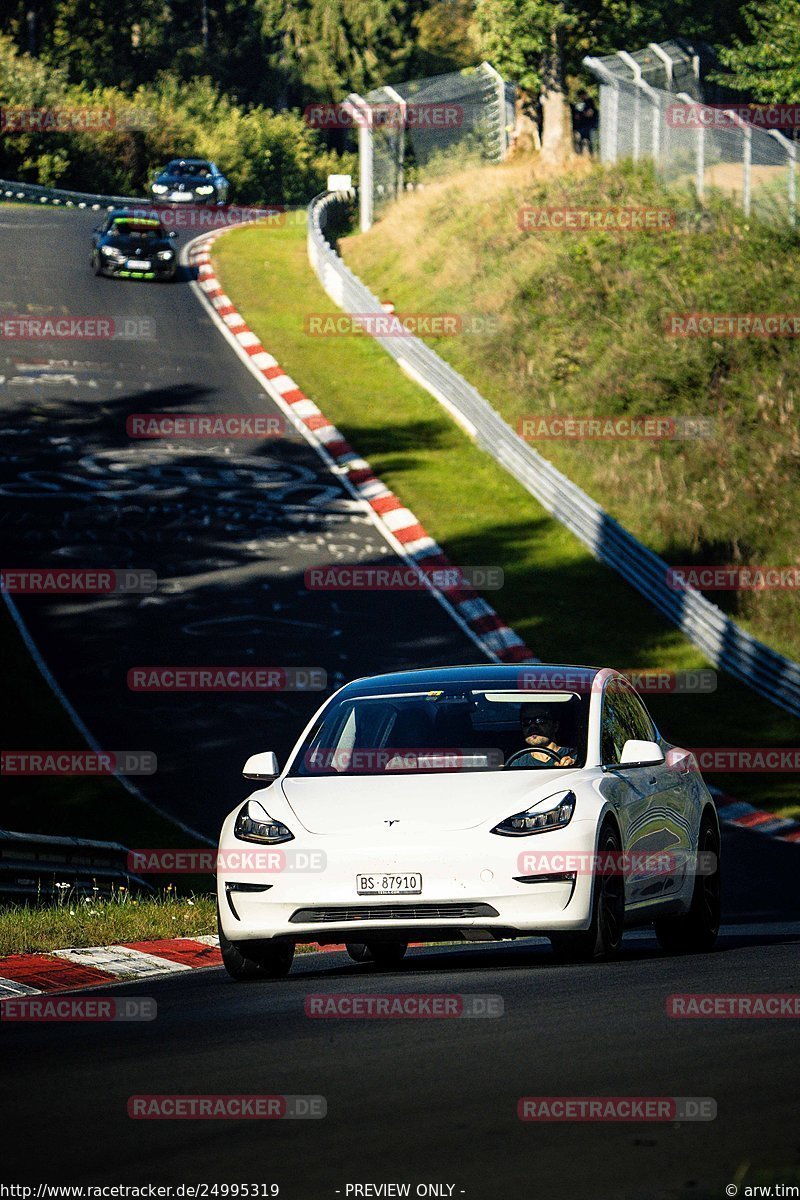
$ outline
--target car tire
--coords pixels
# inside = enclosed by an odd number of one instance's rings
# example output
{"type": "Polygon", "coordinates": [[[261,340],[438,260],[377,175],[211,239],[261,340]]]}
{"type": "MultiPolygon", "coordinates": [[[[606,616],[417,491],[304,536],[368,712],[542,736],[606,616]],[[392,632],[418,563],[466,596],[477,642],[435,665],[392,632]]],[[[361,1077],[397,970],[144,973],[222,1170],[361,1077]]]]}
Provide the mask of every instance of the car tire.
{"type": "Polygon", "coordinates": [[[370,943],[346,943],[347,954],[356,962],[373,962],[378,968],[388,968],[398,965],[404,957],[408,948],[408,943],[400,942],[374,942],[370,943]]]}
{"type": "Polygon", "coordinates": [[[289,972],[293,961],[295,949],[294,943],[276,942],[267,940],[238,942],[232,941],[225,935],[218,920],[220,948],[225,969],[232,978],[238,981],[248,981],[262,979],[276,979],[285,977],[289,972]]]}
{"type": "MultiPolygon", "coordinates": [[[[609,960],[617,956],[620,948],[624,926],[625,912],[624,876],[620,873],[603,873],[596,876],[593,891],[591,924],[586,931],[553,935],[550,939],[554,953],[559,960],[570,962],[585,962],[609,960]]],[[[599,853],[619,854],[621,850],[620,838],[614,823],[607,821],[602,826],[598,846],[599,853]]]]}
{"type": "Polygon", "coordinates": [[[102,276],[102,267],[99,256],[93,253],[91,261],[91,266],[95,275],[95,276],[102,276]]]}
{"type": "Polygon", "coordinates": [[[716,857],[715,871],[710,875],[696,874],[690,909],[686,915],[663,918],[655,922],[655,933],[660,945],[665,951],[675,954],[709,952],[717,940],[720,924],[721,904],[720,839],[715,819],[709,813],[702,818],[697,850],[701,853],[713,853],[716,857]]]}

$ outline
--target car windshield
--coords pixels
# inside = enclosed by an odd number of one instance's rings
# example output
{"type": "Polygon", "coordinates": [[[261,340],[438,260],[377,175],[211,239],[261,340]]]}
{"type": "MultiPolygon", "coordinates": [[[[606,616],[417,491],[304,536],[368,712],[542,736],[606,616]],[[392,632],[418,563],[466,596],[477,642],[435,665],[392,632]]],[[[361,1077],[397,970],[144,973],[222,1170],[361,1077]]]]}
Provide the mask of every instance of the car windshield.
{"type": "Polygon", "coordinates": [[[143,241],[157,240],[165,237],[164,228],[157,222],[145,222],[127,219],[116,219],[111,232],[115,235],[143,241]]]}
{"type": "Polygon", "coordinates": [[[203,177],[212,175],[209,163],[198,163],[184,162],[180,160],[174,160],[167,165],[165,172],[166,174],[193,177],[203,177]]]}
{"type": "Polygon", "coordinates": [[[302,777],[522,769],[569,768],[585,764],[589,697],[572,692],[537,692],[483,688],[447,689],[408,693],[381,693],[337,699],[323,712],[294,757],[288,775],[302,777]]]}

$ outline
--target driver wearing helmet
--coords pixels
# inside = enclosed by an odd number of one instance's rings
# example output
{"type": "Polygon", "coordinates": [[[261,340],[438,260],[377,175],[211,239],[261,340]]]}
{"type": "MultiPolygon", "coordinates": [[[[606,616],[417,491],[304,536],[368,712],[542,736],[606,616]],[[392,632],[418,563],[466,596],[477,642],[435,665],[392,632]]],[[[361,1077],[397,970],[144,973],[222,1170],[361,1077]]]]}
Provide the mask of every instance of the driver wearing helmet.
{"type": "Polygon", "coordinates": [[[577,748],[559,744],[558,738],[562,728],[562,717],[558,710],[560,706],[535,703],[525,703],[520,706],[520,723],[525,745],[532,747],[530,757],[538,762],[552,766],[566,767],[575,765],[577,757],[577,748]],[[537,747],[542,749],[543,753],[535,753],[537,747]]]}

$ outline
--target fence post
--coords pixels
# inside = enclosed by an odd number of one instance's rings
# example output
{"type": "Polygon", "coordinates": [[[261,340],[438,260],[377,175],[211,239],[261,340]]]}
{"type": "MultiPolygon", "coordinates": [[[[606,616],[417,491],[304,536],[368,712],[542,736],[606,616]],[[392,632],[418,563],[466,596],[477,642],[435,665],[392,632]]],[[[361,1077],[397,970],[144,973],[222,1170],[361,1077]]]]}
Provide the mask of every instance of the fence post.
{"type": "Polygon", "coordinates": [[[726,114],[732,118],[735,124],[741,128],[743,136],[742,158],[743,172],[743,196],[742,205],[744,214],[747,218],[751,215],[752,165],[752,127],[732,110],[726,110],[726,114]]]}
{"type": "Polygon", "coordinates": [[[667,88],[663,90],[672,91],[673,77],[673,61],[660,44],[656,43],[649,43],[648,48],[664,63],[667,88]]]}
{"type": "Polygon", "coordinates": [[[609,108],[609,120],[602,122],[600,131],[601,143],[601,161],[613,164],[617,162],[618,154],[619,100],[620,83],[617,77],[610,72],[600,60],[592,56],[586,56],[583,60],[583,65],[593,72],[601,81],[601,98],[603,87],[610,87],[612,92],[608,99],[614,99],[609,108]]]}
{"type": "Polygon", "coordinates": [[[352,92],[347,98],[343,106],[352,109],[358,128],[359,178],[359,198],[360,232],[369,232],[373,223],[373,139],[371,113],[371,108],[361,96],[352,92]]]}
{"type": "Polygon", "coordinates": [[[505,84],[501,74],[487,61],[483,61],[479,68],[488,73],[494,79],[497,91],[499,139],[500,152],[499,161],[505,161],[508,146],[508,133],[506,127],[506,105],[505,84]]]}
{"type": "Polygon", "coordinates": [[[634,163],[638,161],[640,150],[640,87],[643,81],[641,66],[627,51],[618,51],[617,55],[633,73],[633,81],[635,88],[634,118],[632,155],[634,163]]]}
{"type": "Polygon", "coordinates": [[[407,103],[393,87],[385,84],[383,91],[399,105],[401,118],[398,136],[395,178],[395,199],[398,194],[403,192],[404,182],[404,161],[407,103]]]}
{"type": "MultiPolygon", "coordinates": [[[[698,123],[695,156],[695,186],[699,201],[704,199],[705,150],[705,130],[702,121],[698,123]]],[[[696,105],[697,101],[687,93],[682,92],[677,94],[678,98],[691,105],[696,105]]]]}
{"type": "Polygon", "coordinates": [[[797,224],[796,167],[797,163],[797,144],[777,130],[770,130],[768,135],[775,139],[782,147],[787,154],[788,178],[787,194],[789,209],[789,220],[793,227],[797,224]]]}

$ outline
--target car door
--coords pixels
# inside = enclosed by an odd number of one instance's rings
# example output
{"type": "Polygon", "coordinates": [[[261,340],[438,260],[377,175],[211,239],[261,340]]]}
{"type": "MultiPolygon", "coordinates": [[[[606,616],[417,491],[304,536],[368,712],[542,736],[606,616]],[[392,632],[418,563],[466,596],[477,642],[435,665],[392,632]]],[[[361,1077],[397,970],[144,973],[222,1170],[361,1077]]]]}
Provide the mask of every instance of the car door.
{"type": "Polygon", "coordinates": [[[619,765],[625,742],[631,739],[654,740],[658,735],[633,690],[621,677],[611,677],[604,686],[601,713],[601,757],[610,799],[619,820],[624,851],[631,856],[632,864],[625,876],[626,904],[630,907],[659,899],[664,892],[666,878],[663,868],[663,856],[672,849],[675,841],[674,822],[659,795],[667,789],[664,766],[619,765]]]}
{"type": "MultiPolygon", "coordinates": [[[[667,754],[664,763],[650,769],[656,781],[652,795],[653,812],[666,822],[668,836],[665,840],[664,848],[668,855],[669,867],[661,874],[661,894],[666,900],[680,892],[692,870],[689,856],[696,848],[699,814],[695,784],[697,775],[686,769],[687,758],[679,756],[676,762],[673,755],[667,754]]],[[[643,702],[631,685],[624,680],[621,685],[627,696],[633,724],[638,731],[635,736],[647,740],[663,742],[643,702]]]]}

